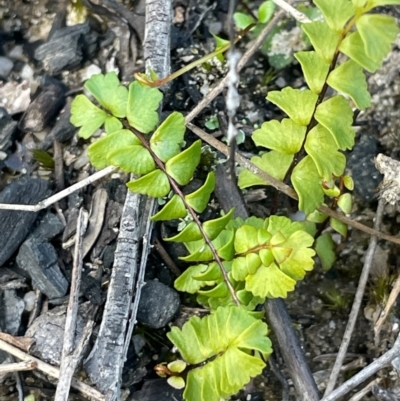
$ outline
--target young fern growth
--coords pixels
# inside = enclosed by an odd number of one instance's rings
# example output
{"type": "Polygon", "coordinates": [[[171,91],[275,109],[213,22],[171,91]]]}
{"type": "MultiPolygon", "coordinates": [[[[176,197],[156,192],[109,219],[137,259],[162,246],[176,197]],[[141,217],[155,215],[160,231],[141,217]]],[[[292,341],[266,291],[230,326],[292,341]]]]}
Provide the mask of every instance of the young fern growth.
{"type": "MultiPolygon", "coordinates": [[[[307,214],[311,221],[320,222],[328,218],[314,211],[323,204],[326,195],[334,198],[334,205],[338,204],[346,214],[351,211],[351,199],[349,194],[343,192],[344,187],[352,191],[353,184],[351,178],[344,175],[346,160],[342,151],[352,149],[354,144],[353,107],[362,110],[371,105],[363,68],[370,72],[375,72],[389,52],[398,32],[394,17],[369,13],[374,7],[391,4],[400,4],[400,0],[315,0],[314,4],[319,8],[326,21],[315,21],[301,26],[314,47],[314,51],[301,51],[294,55],[301,65],[309,89],[303,90],[288,88],[278,91],[271,91],[266,98],[283,110],[289,116],[281,121],[268,121],[251,135],[257,145],[271,150],[260,157],[256,156],[252,160],[256,165],[279,180],[291,182],[299,197],[299,209],[307,214]],[[337,93],[327,98],[328,88],[334,89],[337,93]],[[347,57],[340,57],[341,53],[347,57]]],[[[262,180],[247,170],[240,174],[239,184],[241,188],[257,185],[266,185],[262,180]]],[[[336,219],[330,219],[331,226],[342,235],[346,235],[347,227],[336,219]]]]}
{"type": "Polygon", "coordinates": [[[220,269],[226,285],[235,303],[239,302],[220,258],[212,242],[219,234],[231,218],[233,210],[224,216],[201,224],[197,214],[204,211],[207,206],[215,185],[214,173],[210,172],[203,186],[190,194],[184,195],[179,187],[189,183],[201,158],[201,140],[196,141],[187,149],[181,150],[184,141],[185,125],[183,114],[174,112],[158,127],[149,139],[144,136],[153,131],[159,122],[157,110],[163,94],[157,89],[143,86],[137,81],[130,84],[129,90],[121,85],[115,73],[94,75],[85,84],[85,88],[90,92],[103,108],[96,107],[85,95],[78,95],[72,104],[71,113],[71,122],[80,128],[79,135],[84,138],[88,138],[103,125],[107,134],[89,146],[88,153],[90,160],[94,167],[101,169],[111,165],[120,167],[123,171],[142,176],[127,183],[128,188],[134,192],[154,197],[167,197],[172,190],[174,194],[162,210],[152,217],[153,220],[169,220],[183,218],[189,214],[193,221],[188,224],[183,231],[168,240],[183,242],[195,241],[203,239],[211,251],[213,257],[220,269]]]}

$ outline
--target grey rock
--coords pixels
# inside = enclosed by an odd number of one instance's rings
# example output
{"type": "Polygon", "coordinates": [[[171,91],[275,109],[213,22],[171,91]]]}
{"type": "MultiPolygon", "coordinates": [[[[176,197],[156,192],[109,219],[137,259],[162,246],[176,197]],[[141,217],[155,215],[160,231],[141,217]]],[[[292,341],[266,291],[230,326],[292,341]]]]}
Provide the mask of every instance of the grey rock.
{"type": "Polygon", "coordinates": [[[377,199],[377,187],[384,177],[375,169],[374,160],[378,153],[378,147],[377,140],[372,136],[363,134],[348,157],[347,168],[354,181],[354,193],[360,197],[365,202],[369,203],[377,199]]]}
{"type": "Polygon", "coordinates": [[[163,327],[169,323],[177,312],[180,306],[180,299],[178,293],[171,288],[157,281],[148,281],[142,290],[138,311],[137,318],[140,323],[152,328],[159,328],[163,327]]]}
{"type": "Polygon", "coordinates": [[[139,354],[143,351],[142,350],[146,344],[146,341],[143,335],[139,334],[136,334],[132,336],[132,341],[136,355],[141,355],[139,354]]]}
{"type": "MultiPolygon", "coordinates": [[[[4,264],[12,255],[27,236],[31,228],[37,217],[37,213],[21,211],[0,210],[0,229],[2,233],[6,233],[8,235],[0,235],[0,266],[4,264]]],[[[48,182],[44,180],[24,177],[14,181],[3,190],[0,194],[0,203],[19,204],[23,204],[30,205],[35,204],[45,198],[48,191],[48,182]]]]}
{"type": "Polygon", "coordinates": [[[5,78],[7,78],[9,74],[10,74],[12,70],[14,65],[13,61],[4,56],[0,56],[0,77],[5,78]]]}
{"type": "Polygon", "coordinates": [[[24,310],[25,305],[23,300],[18,297],[15,290],[0,290],[0,327],[2,331],[11,335],[17,335],[18,333],[21,322],[21,317],[24,310]]]}
{"type": "Polygon", "coordinates": [[[17,122],[12,119],[7,112],[5,108],[0,107],[0,150],[4,151],[8,150],[11,146],[13,141],[13,136],[15,131],[17,127],[17,122]]]}
{"type": "Polygon", "coordinates": [[[50,298],[56,298],[64,296],[66,294],[68,287],[68,282],[62,273],[58,264],[58,260],[56,252],[53,246],[49,243],[43,241],[43,239],[31,237],[22,244],[21,246],[16,260],[20,268],[24,270],[31,277],[33,286],[38,289],[50,298]]]}

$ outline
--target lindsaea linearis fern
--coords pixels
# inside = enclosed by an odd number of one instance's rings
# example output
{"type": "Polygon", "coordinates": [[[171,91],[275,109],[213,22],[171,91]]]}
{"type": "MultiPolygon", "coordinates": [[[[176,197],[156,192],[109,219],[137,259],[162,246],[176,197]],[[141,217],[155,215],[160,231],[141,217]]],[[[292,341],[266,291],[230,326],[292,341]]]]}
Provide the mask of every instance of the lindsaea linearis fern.
{"type": "MultiPolygon", "coordinates": [[[[318,224],[328,218],[315,210],[329,198],[346,213],[351,210],[351,197],[344,189],[352,190],[352,179],[344,174],[346,160],[342,151],[351,149],[354,145],[353,108],[364,109],[371,104],[363,69],[375,73],[389,52],[398,32],[394,18],[370,12],[379,5],[400,4],[400,0],[313,0],[325,19],[301,26],[315,50],[298,52],[295,56],[302,68],[308,88],[303,90],[287,88],[269,93],[267,99],[283,110],[288,116],[281,121],[268,121],[252,134],[254,142],[267,151],[251,159],[255,164],[279,180],[291,182],[299,197],[299,209],[307,215],[307,222],[293,222],[282,215],[266,218],[233,219],[233,211],[213,220],[201,222],[199,216],[206,208],[215,186],[215,173],[209,172],[204,184],[194,192],[185,195],[181,188],[190,182],[200,161],[202,145],[199,140],[184,148],[185,121],[182,114],[174,112],[160,124],[157,111],[163,94],[157,89],[143,86],[136,80],[127,88],[121,85],[115,73],[95,75],[84,86],[100,106],[96,106],[86,95],[78,95],[73,102],[71,122],[80,129],[78,134],[86,140],[102,127],[106,134],[90,144],[88,153],[93,166],[99,169],[112,165],[139,177],[126,184],[131,191],[167,200],[166,204],[152,219],[156,221],[162,220],[185,219],[189,221],[182,231],[164,240],[184,243],[189,254],[182,259],[192,264],[175,282],[176,289],[197,295],[198,302],[207,307],[212,314],[203,318],[193,317],[180,329],[174,326],[168,336],[184,359],[159,369],[172,375],[170,381],[177,387],[185,386],[184,396],[187,401],[216,401],[236,393],[252,378],[261,373],[272,350],[263,314],[254,310],[268,298],[285,297],[314,265],[314,257],[317,253],[325,268],[329,268],[334,261],[333,244],[328,234],[324,234],[314,241],[318,224]],[[337,92],[327,97],[329,87],[337,92]]],[[[238,181],[242,188],[267,184],[249,171],[242,171],[238,181]]],[[[346,235],[346,228],[339,220],[330,219],[331,226],[341,234],[346,235]]]]}

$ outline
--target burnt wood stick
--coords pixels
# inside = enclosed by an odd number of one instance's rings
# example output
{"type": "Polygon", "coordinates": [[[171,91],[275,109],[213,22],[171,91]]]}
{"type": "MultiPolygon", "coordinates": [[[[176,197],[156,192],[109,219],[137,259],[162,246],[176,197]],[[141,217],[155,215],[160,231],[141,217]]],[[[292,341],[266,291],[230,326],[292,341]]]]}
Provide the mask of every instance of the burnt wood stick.
{"type": "MultiPolygon", "coordinates": [[[[266,301],[264,306],[268,316],[269,324],[273,331],[278,342],[281,353],[297,392],[303,401],[320,401],[319,393],[313,377],[292,325],[290,317],[283,299],[277,299],[270,299],[266,301]]],[[[235,206],[235,213],[236,217],[248,218],[249,216],[243,201],[240,191],[235,182],[228,179],[228,175],[223,166],[219,165],[217,169],[217,184],[215,192],[221,206],[225,213],[235,206]]]]}
{"type": "MultiPolygon", "coordinates": [[[[132,297],[138,269],[138,247],[143,236],[150,237],[151,232],[145,233],[146,221],[153,212],[156,200],[128,191],[121,219],[121,225],[116,249],[113,269],[102,321],[98,337],[85,366],[91,379],[96,385],[99,390],[106,394],[106,400],[111,401],[121,399],[120,387],[122,371],[125,360],[125,344],[132,328],[128,323],[132,306],[132,297]]],[[[171,0],[146,0],[146,31],[144,45],[147,73],[151,67],[161,79],[169,74],[169,63],[170,53],[169,49],[170,33],[170,27],[172,20],[172,11],[171,0]],[[148,40],[153,40],[149,45],[148,40]]]]}

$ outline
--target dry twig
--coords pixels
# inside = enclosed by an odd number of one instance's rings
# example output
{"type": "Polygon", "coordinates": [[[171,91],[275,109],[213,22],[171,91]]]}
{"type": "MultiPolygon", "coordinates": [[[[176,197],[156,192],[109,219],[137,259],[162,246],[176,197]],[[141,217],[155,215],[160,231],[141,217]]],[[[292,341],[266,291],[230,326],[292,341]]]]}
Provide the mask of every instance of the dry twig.
{"type": "Polygon", "coordinates": [[[299,11],[292,6],[287,2],[283,0],[273,0],[274,3],[287,12],[300,23],[308,23],[312,22],[305,14],[299,11]]]}
{"type": "Polygon", "coordinates": [[[78,314],[80,285],[81,281],[81,273],[83,261],[82,246],[83,238],[88,222],[88,213],[81,208],[79,212],[75,242],[74,258],[71,282],[71,286],[64,331],[64,337],[60,368],[60,376],[55,395],[55,401],[67,401],[70,389],[71,381],[76,368],[81,361],[83,352],[87,345],[94,325],[94,320],[90,318],[87,322],[78,345],[74,351],[74,341],[76,333],[76,326],[78,314]]]}
{"type": "Polygon", "coordinates": [[[396,301],[400,292],[400,275],[399,275],[396,280],[391,291],[388,299],[384,309],[381,313],[374,327],[375,339],[375,345],[379,344],[380,340],[380,332],[383,324],[388,316],[390,311],[392,307],[396,301]]]}
{"type": "MultiPolygon", "coordinates": [[[[348,348],[362,302],[372,262],[378,239],[376,236],[372,236],[365,256],[365,260],[362,272],[360,277],[359,282],[346,328],[340,348],[327,385],[324,396],[326,396],[330,394],[334,388],[348,348]]],[[[380,200],[377,210],[374,225],[374,229],[378,231],[380,227],[383,216],[384,206],[384,202],[380,200]]]]}
{"type": "Polygon", "coordinates": [[[338,400],[346,394],[366,380],[380,370],[390,364],[390,362],[399,356],[400,352],[400,334],[394,343],[393,348],[388,351],[379,358],[373,362],[365,368],[343,384],[338,388],[328,395],[323,397],[321,401],[334,401],[338,400]]]}
{"type": "MultiPolygon", "coordinates": [[[[39,359],[32,356],[12,345],[1,339],[0,340],[0,349],[11,354],[22,361],[26,361],[34,363],[37,365],[37,369],[46,374],[56,379],[60,378],[60,370],[56,367],[44,362],[39,359]]],[[[72,377],[71,384],[72,387],[80,392],[87,397],[97,401],[105,401],[105,397],[100,392],[96,390],[84,383],[72,377]]]]}

